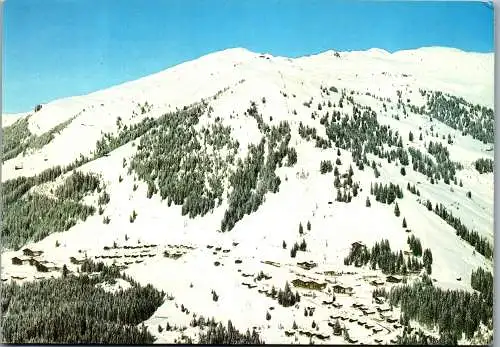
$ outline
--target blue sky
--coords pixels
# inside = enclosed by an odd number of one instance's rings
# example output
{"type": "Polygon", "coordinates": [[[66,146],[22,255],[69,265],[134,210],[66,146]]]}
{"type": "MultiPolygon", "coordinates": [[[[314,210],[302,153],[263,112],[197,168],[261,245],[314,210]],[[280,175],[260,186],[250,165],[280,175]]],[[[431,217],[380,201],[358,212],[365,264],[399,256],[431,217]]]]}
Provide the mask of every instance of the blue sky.
{"type": "Polygon", "coordinates": [[[233,47],[244,47],[253,51],[293,57],[317,53],[330,49],[341,50],[362,50],[376,47],[391,51],[429,46],[443,46],[459,48],[466,51],[493,52],[493,10],[491,6],[476,2],[437,2],[301,0],[146,0],[6,0],[3,11],[3,112],[18,112],[30,110],[37,104],[68,96],[84,94],[153,73],[212,52],[233,47]]]}

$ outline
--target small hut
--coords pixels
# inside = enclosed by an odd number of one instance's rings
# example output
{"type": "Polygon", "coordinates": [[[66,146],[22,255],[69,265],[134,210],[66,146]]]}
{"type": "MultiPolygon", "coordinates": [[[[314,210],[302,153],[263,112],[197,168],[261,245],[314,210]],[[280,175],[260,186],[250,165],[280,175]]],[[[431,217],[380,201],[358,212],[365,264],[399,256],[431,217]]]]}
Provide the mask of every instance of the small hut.
{"type": "Polygon", "coordinates": [[[345,294],[353,293],[352,292],[353,288],[351,287],[344,286],[339,284],[335,284],[333,287],[333,289],[334,293],[345,294]]]}
{"type": "Polygon", "coordinates": [[[306,270],[309,270],[317,266],[317,263],[313,262],[314,261],[311,261],[307,262],[301,262],[297,263],[298,266],[306,270]]]}
{"type": "Polygon", "coordinates": [[[380,286],[384,284],[384,281],[377,279],[375,279],[371,281],[370,284],[372,284],[374,286],[380,286]]]}
{"type": "Polygon", "coordinates": [[[380,312],[385,312],[390,311],[390,307],[388,305],[384,305],[384,306],[377,307],[377,310],[380,312]]]}
{"type": "Polygon", "coordinates": [[[37,262],[36,265],[35,265],[38,272],[47,272],[49,271],[48,267],[42,264],[37,262]]]}
{"type": "Polygon", "coordinates": [[[364,243],[361,241],[357,241],[351,244],[353,252],[354,251],[360,248],[362,248],[366,247],[364,243]]]}
{"type": "Polygon", "coordinates": [[[363,310],[363,314],[368,316],[369,315],[375,314],[376,311],[373,309],[368,309],[364,311],[363,310]]]}
{"type": "Polygon", "coordinates": [[[26,249],[23,249],[23,254],[26,256],[30,256],[32,257],[39,256],[44,252],[42,251],[38,251],[32,250],[28,248],[24,248],[26,249]]]}
{"type": "Polygon", "coordinates": [[[392,283],[400,283],[402,281],[401,278],[396,277],[391,275],[389,275],[388,277],[387,275],[386,281],[392,283]]]}
{"type": "Polygon", "coordinates": [[[339,284],[337,284],[333,286],[333,289],[334,293],[340,293],[344,294],[345,292],[345,287],[339,284]]]}
{"type": "Polygon", "coordinates": [[[20,258],[16,257],[13,257],[11,260],[13,265],[22,265],[23,263],[23,262],[20,258]]]}

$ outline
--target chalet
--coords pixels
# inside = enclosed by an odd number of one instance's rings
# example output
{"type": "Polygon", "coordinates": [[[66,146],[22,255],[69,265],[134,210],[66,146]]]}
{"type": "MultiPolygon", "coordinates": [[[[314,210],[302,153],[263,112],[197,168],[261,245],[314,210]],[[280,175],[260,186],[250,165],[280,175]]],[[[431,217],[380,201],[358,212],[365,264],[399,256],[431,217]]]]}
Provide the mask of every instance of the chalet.
{"type": "Polygon", "coordinates": [[[353,251],[358,249],[360,248],[364,248],[366,247],[364,243],[361,241],[357,241],[351,244],[352,248],[353,251]]]}
{"type": "Polygon", "coordinates": [[[347,341],[350,343],[354,344],[358,342],[358,340],[356,339],[350,338],[352,337],[347,337],[347,341]]]}
{"type": "Polygon", "coordinates": [[[338,273],[335,271],[329,270],[331,271],[324,271],[323,274],[329,276],[334,276],[338,273]]]}
{"type": "Polygon", "coordinates": [[[36,270],[36,271],[41,272],[49,272],[49,268],[43,264],[38,262],[35,264],[36,270]]]}
{"type": "Polygon", "coordinates": [[[315,334],[316,338],[320,339],[321,340],[325,340],[329,338],[329,335],[315,334]]]}
{"type": "Polygon", "coordinates": [[[375,279],[373,280],[369,283],[375,286],[379,286],[384,284],[384,281],[377,279],[375,279]]]}
{"type": "Polygon", "coordinates": [[[334,293],[338,293],[342,294],[351,293],[353,289],[352,287],[345,287],[339,284],[335,284],[333,287],[333,289],[334,293]]]}
{"type": "Polygon", "coordinates": [[[317,266],[317,263],[310,261],[309,262],[305,262],[297,263],[298,266],[306,270],[309,270],[317,266]]]}
{"type": "Polygon", "coordinates": [[[23,169],[23,165],[22,164],[18,164],[16,165],[15,166],[15,170],[19,170],[23,169]]]}
{"type": "Polygon", "coordinates": [[[386,277],[386,281],[390,283],[400,283],[402,280],[403,279],[390,275],[386,277]]]}
{"type": "Polygon", "coordinates": [[[385,312],[390,311],[390,307],[387,305],[383,305],[385,306],[381,306],[377,307],[377,310],[380,312],[385,312]]]}
{"type": "Polygon", "coordinates": [[[73,264],[78,265],[83,264],[85,261],[85,259],[76,259],[75,257],[71,256],[70,258],[70,262],[73,264]]]}
{"type": "Polygon", "coordinates": [[[33,257],[35,256],[39,256],[44,252],[42,251],[38,251],[30,250],[29,248],[25,248],[24,250],[23,248],[23,253],[25,256],[29,256],[33,257]]]}
{"type": "Polygon", "coordinates": [[[365,315],[370,315],[375,314],[375,310],[373,309],[366,309],[368,310],[364,310],[363,313],[365,315]]]}
{"type": "Polygon", "coordinates": [[[16,257],[13,257],[11,260],[13,265],[22,265],[23,263],[23,262],[20,258],[16,257]]]}
{"type": "Polygon", "coordinates": [[[292,282],[292,283],[295,287],[299,287],[317,290],[323,290],[326,286],[328,284],[324,283],[319,283],[312,281],[303,281],[299,279],[294,279],[292,282]]]}
{"type": "Polygon", "coordinates": [[[393,317],[390,317],[385,320],[389,323],[395,323],[399,320],[398,319],[393,317]]]}
{"type": "Polygon", "coordinates": [[[27,277],[15,276],[11,276],[11,279],[16,280],[23,280],[27,277]]]}

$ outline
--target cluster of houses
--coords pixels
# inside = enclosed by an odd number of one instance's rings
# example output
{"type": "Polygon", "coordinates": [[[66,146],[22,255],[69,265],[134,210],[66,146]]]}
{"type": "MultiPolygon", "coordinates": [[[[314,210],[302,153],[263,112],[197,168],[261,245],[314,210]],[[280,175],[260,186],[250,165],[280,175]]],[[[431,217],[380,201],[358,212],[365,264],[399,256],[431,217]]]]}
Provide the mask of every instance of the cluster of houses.
{"type": "Polygon", "coordinates": [[[43,251],[38,251],[29,249],[28,247],[23,250],[23,257],[15,257],[11,258],[12,264],[15,265],[26,265],[35,266],[38,272],[47,272],[51,271],[60,270],[60,268],[49,262],[45,260],[40,260],[39,258],[43,253],[43,251]]]}

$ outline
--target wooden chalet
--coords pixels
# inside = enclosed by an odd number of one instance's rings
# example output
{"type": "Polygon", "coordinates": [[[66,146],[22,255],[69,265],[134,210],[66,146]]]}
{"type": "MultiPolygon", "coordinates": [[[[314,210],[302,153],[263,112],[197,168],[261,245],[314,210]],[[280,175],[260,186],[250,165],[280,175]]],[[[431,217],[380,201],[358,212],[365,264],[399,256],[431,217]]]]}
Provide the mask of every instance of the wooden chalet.
{"type": "Polygon", "coordinates": [[[361,241],[357,241],[351,244],[351,248],[353,251],[358,249],[361,248],[366,248],[366,245],[361,241]]]}
{"type": "Polygon", "coordinates": [[[73,264],[78,265],[82,264],[85,260],[86,259],[76,259],[75,257],[71,256],[70,258],[70,262],[73,264]]]}
{"type": "Polygon", "coordinates": [[[363,310],[363,314],[366,315],[370,315],[375,314],[376,311],[373,309],[365,309],[367,310],[363,310]]]}
{"type": "Polygon", "coordinates": [[[350,337],[348,337],[347,340],[349,343],[353,343],[354,344],[358,342],[358,340],[356,339],[354,339],[350,337]]]}
{"type": "Polygon", "coordinates": [[[19,276],[15,276],[11,275],[11,279],[16,280],[24,280],[26,277],[19,276]]]}
{"type": "Polygon", "coordinates": [[[306,270],[309,270],[317,266],[317,263],[310,261],[308,262],[303,262],[297,263],[298,266],[306,270]]]}
{"type": "Polygon", "coordinates": [[[333,287],[333,292],[336,293],[343,294],[352,293],[353,289],[352,287],[349,287],[338,284],[335,284],[333,287]]]}
{"type": "Polygon", "coordinates": [[[389,323],[395,323],[399,320],[398,319],[393,317],[389,317],[385,320],[389,323]]]}
{"type": "Polygon", "coordinates": [[[17,257],[13,257],[12,259],[11,257],[12,264],[15,265],[21,265],[23,264],[23,260],[17,257]]]}
{"type": "Polygon", "coordinates": [[[26,249],[23,249],[23,254],[26,256],[30,256],[32,257],[39,256],[44,252],[42,251],[38,251],[32,250],[28,248],[24,248],[26,249]]]}
{"type": "Polygon", "coordinates": [[[45,265],[38,262],[35,265],[36,268],[38,272],[49,272],[49,268],[45,265]]]}
{"type": "Polygon", "coordinates": [[[394,276],[390,275],[386,277],[386,281],[390,283],[399,283],[403,280],[401,278],[394,276]]]}
{"type": "Polygon", "coordinates": [[[374,286],[380,286],[384,284],[385,282],[381,280],[377,279],[375,279],[371,281],[370,284],[374,286]]]}
{"type": "Polygon", "coordinates": [[[377,307],[377,311],[381,312],[385,312],[390,311],[390,307],[388,305],[385,305],[377,307]]]}
{"type": "Polygon", "coordinates": [[[299,279],[294,279],[292,282],[292,284],[296,287],[300,287],[310,289],[319,290],[323,290],[326,286],[328,284],[324,283],[319,283],[312,281],[303,281],[299,279]]]}

